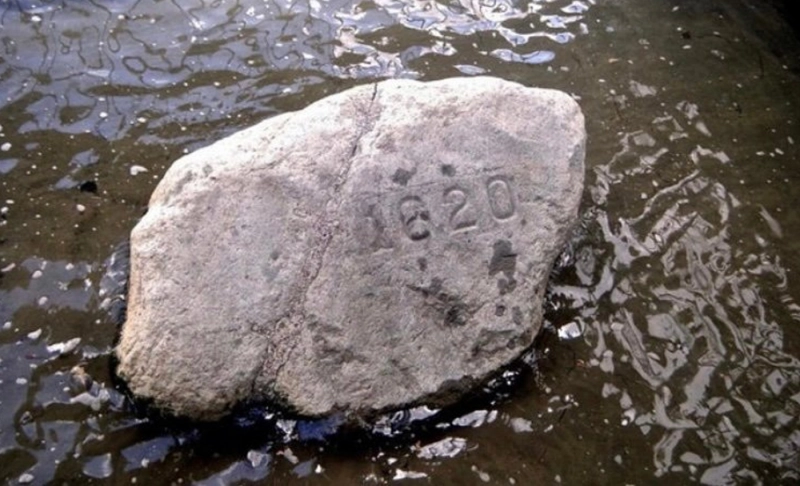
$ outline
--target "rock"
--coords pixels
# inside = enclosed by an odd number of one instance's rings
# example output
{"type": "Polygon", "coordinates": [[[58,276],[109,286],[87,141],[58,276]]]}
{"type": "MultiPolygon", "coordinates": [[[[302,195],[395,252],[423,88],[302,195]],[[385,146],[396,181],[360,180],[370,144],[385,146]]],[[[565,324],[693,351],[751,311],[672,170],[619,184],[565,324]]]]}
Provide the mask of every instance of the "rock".
{"type": "Polygon", "coordinates": [[[54,343],[56,344],[48,345],[46,348],[49,353],[57,353],[60,355],[65,355],[70,353],[75,350],[80,343],[82,339],[76,337],[64,342],[54,343]]]}
{"type": "Polygon", "coordinates": [[[380,411],[423,403],[442,405],[453,401],[528,348],[541,327],[543,297],[550,269],[576,219],[583,184],[585,140],[584,119],[578,106],[566,93],[529,88],[487,76],[429,82],[393,80],[358,87],[322,100],[301,111],[277,116],[182,158],[169,169],[152,196],[148,212],[132,232],[128,312],[117,351],[119,370],[133,392],[178,415],[204,420],[216,419],[240,403],[255,400],[277,401],[304,415],[319,416],[338,411],[362,417],[380,411]]]}

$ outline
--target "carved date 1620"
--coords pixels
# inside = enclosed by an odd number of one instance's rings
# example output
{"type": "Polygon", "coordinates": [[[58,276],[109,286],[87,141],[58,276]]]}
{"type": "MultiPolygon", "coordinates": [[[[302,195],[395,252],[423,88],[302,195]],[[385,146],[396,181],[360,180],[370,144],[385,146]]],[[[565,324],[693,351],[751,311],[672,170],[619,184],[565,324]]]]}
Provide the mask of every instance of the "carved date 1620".
{"type": "Polygon", "coordinates": [[[392,234],[397,234],[393,230],[398,224],[402,234],[412,242],[420,242],[431,237],[435,229],[441,228],[450,233],[464,232],[512,219],[518,210],[514,190],[510,178],[500,175],[491,177],[483,181],[469,180],[446,186],[440,194],[427,192],[426,198],[406,191],[398,198],[390,196],[382,200],[362,202],[358,209],[359,217],[357,233],[359,237],[366,246],[374,251],[394,248],[392,234]]]}

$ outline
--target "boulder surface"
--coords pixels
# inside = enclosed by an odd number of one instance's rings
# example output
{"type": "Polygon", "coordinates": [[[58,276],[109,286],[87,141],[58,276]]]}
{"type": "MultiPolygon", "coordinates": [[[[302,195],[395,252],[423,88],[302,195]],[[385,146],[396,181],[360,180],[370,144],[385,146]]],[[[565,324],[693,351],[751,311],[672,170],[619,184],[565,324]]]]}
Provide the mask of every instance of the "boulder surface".
{"type": "Polygon", "coordinates": [[[562,92],[530,88],[487,76],[428,82],[393,80],[357,87],[315,102],[304,110],[277,116],[181,158],[169,169],[151,197],[148,212],[133,230],[127,317],[117,349],[118,371],[136,394],[177,415],[210,421],[246,401],[272,400],[310,417],[339,412],[359,416],[420,403],[442,405],[453,401],[528,348],[541,327],[543,296],[551,267],[576,219],[584,178],[585,129],[582,113],[572,98],[562,92]]]}

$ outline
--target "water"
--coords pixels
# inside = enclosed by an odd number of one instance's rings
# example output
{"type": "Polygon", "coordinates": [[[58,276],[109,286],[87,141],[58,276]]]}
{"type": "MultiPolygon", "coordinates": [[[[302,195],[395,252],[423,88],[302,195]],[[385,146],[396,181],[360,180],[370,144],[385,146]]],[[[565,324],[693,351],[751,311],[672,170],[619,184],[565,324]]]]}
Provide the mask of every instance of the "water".
{"type": "Polygon", "coordinates": [[[506,0],[326,2],[318,1],[15,1],[0,1],[0,476],[5,482],[151,484],[188,483],[377,484],[401,481],[440,484],[645,484],[657,483],[794,484],[800,479],[800,317],[798,183],[800,43],[769,1],[514,1],[506,0]],[[326,95],[385,77],[428,79],[477,74],[495,75],[527,85],[563,89],[577,98],[587,116],[587,178],[581,226],[560,259],[550,287],[546,330],[529,358],[506,372],[492,389],[452,411],[412,410],[375,426],[372,433],[330,437],[334,423],[243,416],[217,425],[201,426],[143,413],[132,405],[114,379],[111,357],[116,331],[110,312],[106,261],[146,209],[148,196],[173,159],[266,117],[302,107],[326,95]],[[434,414],[409,430],[401,424],[434,414]]]}

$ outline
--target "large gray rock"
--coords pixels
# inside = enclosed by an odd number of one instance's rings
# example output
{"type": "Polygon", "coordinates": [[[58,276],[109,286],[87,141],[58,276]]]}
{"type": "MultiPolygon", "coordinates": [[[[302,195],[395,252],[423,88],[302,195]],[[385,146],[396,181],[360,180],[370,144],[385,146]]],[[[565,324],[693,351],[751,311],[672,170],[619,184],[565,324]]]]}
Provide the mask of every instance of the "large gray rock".
{"type": "Polygon", "coordinates": [[[277,400],[303,414],[320,415],[338,411],[361,415],[420,402],[447,403],[529,348],[541,325],[543,295],[551,266],[576,218],[583,183],[585,142],[584,119],[578,106],[566,93],[528,88],[491,77],[422,82],[394,80],[358,87],[316,102],[302,111],[277,116],[177,160],[152,195],[149,210],[131,234],[131,268],[128,313],[117,352],[120,372],[133,392],[174,413],[199,419],[215,419],[239,402],[255,399],[277,400]]]}

